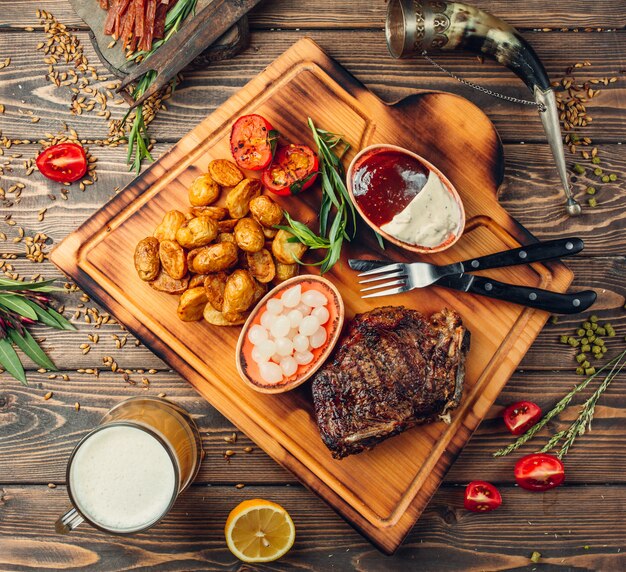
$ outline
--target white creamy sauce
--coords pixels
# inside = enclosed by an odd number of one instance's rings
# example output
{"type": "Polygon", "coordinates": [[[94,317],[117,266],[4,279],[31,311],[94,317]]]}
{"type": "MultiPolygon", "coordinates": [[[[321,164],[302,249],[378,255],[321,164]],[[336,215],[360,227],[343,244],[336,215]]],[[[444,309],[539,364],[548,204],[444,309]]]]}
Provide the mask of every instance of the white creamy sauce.
{"type": "Polygon", "coordinates": [[[70,471],[70,486],[78,509],[95,523],[108,530],[119,532],[129,532],[151,525],[163,515],[175,493],[175,469],[171,458],[161,443],[147,432],[130,426],[113,426],[96,432],[81,445],[73,459],[70,471]]]}
{"type": "Polygon", "coordinates": [[[452,234],[457,234],[461,216],[459,207],[454,198],[438,176],[431,170],[427,181],[422,189],[401,212],[395,215],[391,221],[381,226],[381,230],[398,239],[409,244],[423,246],[431,248],[440,245],[452,234]]]}

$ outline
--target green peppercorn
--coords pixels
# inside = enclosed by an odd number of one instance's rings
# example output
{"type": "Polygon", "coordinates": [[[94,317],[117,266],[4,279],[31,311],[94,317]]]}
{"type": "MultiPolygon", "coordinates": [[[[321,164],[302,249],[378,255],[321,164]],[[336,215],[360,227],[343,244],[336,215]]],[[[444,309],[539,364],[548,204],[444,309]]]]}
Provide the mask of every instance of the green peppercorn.
{"type": "Polygon", "coordinates": [[[591,315],[589,319],[590,322],[592,323],[596,323],[598,322],[598,318],[597,315],[591,315]]]}
{"type": "Polygon", "coordinates": [[[596,335],[601,336],[605,336],[606,334],[606,329],[603,327],[598,327],[596,331],[596,335]]]}
{"type": "Polygon", "coordinates": [[[592,331],[595,332],[599,326],[597,323],[592,323],[591,328],[592,331]]]}
{"type": "Polygon", "coordinates": [[[611,323],[610,322],[606,322],[604,325],[605,328],[608,329],[613,329],[613,327],[611,323]]]}
{"type": "Polygon", "coordinates": [[[553,324],[557,324],[559,322],[558,318],[559,317],[554,315],[550,317],[550,322],[553,324]]]}
{"type": "Polygon", "coordinates": [[[602,353],[595,353],[597,354],[593,354],[594,359],[598,360],[602,358],[603,357],[602,353]]]}
{"type": "Polygon", "coordinates": [[[561,335],[560,338],[560,343],[564,344],[568,344],[568,339],[569,339],[567,335],[561,335]]]}
{"type": "Polygon", "coordinates": [[[600,164],[600,158],[596,156],[591,159],[591,162],[594,164],[600,164]]]}
{"type": "Polygon", "coordinates": [[[601,347],[599,346],[593,346],[591,349],[592,353],[595,354],[600,354],[601,352],[601,347]]]}
{"type": "Polygon", "coordinates": [[[591,346],[588,344],[586,344],[581,346],[581,351],[583,352],[587,352],[591,351],[591,346]]]}
{"type": "Polygon", "coordinates": [[[583,375],[584,371],[582,367],[577,367],[575,371],[576,374],[579,375],[583,375]]]}
{"type": "Polygon", "coordinates": [[[610,177],[607,175],[605,175],[601,177],[601,181],[604,183],[608,183],[610,181],[610,177]]]}
{"type": "Polygon", "coordinates": [[[568,342],[571,347],[577,347],[580,345],[579,341],[574,338],[569,338],[568,342]]]}
{"type": "Polygon", "coordinates": [[[616,335],[616,333],[614,329],[608,329],[607,327],[607,333],[608,337],[615,337],[616,335]]]}
{"type": "Polygon", "coordinates": [[[585,360],[585,361],[581,363],[581,367],[586,368],[590,367],[591,365],[589,361],[585,360]]]}
{"type": "Polygon", "coordinates": [[[584,337],[580,339],[580,343],[583,345],[585,345],[589,343],[588,338],[584,337]]]}
{"type": "Polygon", "coordinates": [[[601,176],[603,174],[603,170],[599,167],[598,167],[594,169],[594,175],[599,176],[601,176]]]}
{"type": "Polygon", "coordinates": [[[598,204],[597,199],[592,197],[593,198],[588,199],[588,205],[592,208],[596,208],[598,204]]]}
{"type": "Polygon", "coordinates": [[[596,193],[596,188],[591,186],[586,189],[586,193],[589,195],[595,195],[596,193]]]}
{"type": "Polygon", "coordinates": [[[591,329],[587,329],[589,330],[586,330],[585,334],[587,338],[594,336],[594,331],[591,329]]]}
{"type": "Polygon", "coordinates": [[[583,353],[579,353],[581,354],[576,355],[575,359],[579,364],[585,361],[586,359],[586,355],[583,353]]]}
{"type": "Polygon", "coordinates": [[[582,323],[583,328],[587,329],[591,328],[591,323],[594,321],[592,320],[588,321],[586,321],[582,323]]]}
{"type": "Polygon", "coordinates": [[[585,171],[584,167],[577,163],[576,162],[573,166],[573,171],[578,174],[580,175],[584,175],[586,171],[585,171]]]}
{"type": "Polygon", "coordinates": [[[585,369],[585,374],[588,376],[590,376],[596,373],[595,367],[589,367],[585,369]]]}
{"type": "Polygon", "coordinates": [[[614,173],[613,173],[609,175],[609,178],[612,183],[613,182],[617,181],[618,176],[614,173]]]}
{"type": "Polygon", "coordinates": [[[581,337],[585,335],[585,330],[583,329],[578,329],[576,333],[577,333],[577,335],[581,337]]]}
{"type": "Polygon", "coordinates": [[[604,346],[605,344],[604,340],[602,338],[598,338],[593,342],[595,346],[604,346]]]}
{"type": "Polygon", "coordinates": [[[595,335],[590,335],[592,336],[588,336],[589,343],[593,343],[595,341],[596,337],[595,335]]]}

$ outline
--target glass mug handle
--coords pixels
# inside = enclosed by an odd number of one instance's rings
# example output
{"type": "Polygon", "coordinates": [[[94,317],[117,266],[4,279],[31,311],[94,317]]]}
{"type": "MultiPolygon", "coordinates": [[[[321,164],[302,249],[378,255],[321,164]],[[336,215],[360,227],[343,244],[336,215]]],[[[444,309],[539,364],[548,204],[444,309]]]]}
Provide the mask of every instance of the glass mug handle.
{"type": "Polygon", "coordinates": [[[63,515],[55,522],[55,531],[60,534],[69,534],[73,530],[79,526],[85,520],[76,508],[72,507],[63,515]]]}

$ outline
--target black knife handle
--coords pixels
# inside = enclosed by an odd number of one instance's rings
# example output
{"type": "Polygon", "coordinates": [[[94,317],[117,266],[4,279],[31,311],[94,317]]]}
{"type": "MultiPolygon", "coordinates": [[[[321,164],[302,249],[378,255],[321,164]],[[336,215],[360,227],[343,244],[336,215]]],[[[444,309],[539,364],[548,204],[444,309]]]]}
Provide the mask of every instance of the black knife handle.
{"type": "Polygon", "coordinates": [[[575,293],[565,294],[557,293],[542,289],[508,284],[496,281],[485,277],[475,276],[467,291],[477,294],[542,310],[557,314],[573,314],[583,312],[595,302],[597,295],[595,291],[587,290],[575,293]]]}
{"type": "Polygon", "coordinates": [[[464,268],[464,272],[470,272],[487,269],[524,264],[569,256],[577,253],[583,250],[584,244],[582,240],[578,238],[564,238],[537,243],[465,261],[461,263],[464,268]]]}

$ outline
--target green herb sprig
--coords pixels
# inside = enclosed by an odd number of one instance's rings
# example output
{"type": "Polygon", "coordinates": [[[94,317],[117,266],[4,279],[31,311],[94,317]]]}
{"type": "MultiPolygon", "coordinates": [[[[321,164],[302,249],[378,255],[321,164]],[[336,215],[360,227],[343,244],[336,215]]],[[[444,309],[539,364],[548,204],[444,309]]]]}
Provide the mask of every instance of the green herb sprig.
{"type": "MultiPolygon", "coordinates": [[[[344,240],[349,242],[355,237],[357,215],[345,184],[345,171],[342,160],[351,147],[342,136],[316,127],[313,121],[309,116],[308,123],[318,150],[319,172],[322,188],[322,197],[319,215],[319,236],[306,225],[294,219],[285,211],[285,217],[289,226],[278,226],[294,235],[293,241],[298,241],[313,249],[327,250],[326,255],[321,261],[312,265],[320,265],[322,275],[330,270],[339,259],[344,240]]],[[[377,234],[377,238],[381,247],[384,248],[381,237],[377,234]]]]}
{"type": "Polygon", "coordinates": [[[561,413],[569,404],[575,395],[582,391],[597,377],[604,371],[610,368],[602,382],[591,396],[583,404],[579,414],[569,428],[556,433],[539,452],[546,453],[553,449],[564,439],[560,449],[556,454],[560,459],[566,455],[577,437],[583,434],[586,430],[590,429],[596,405],[599,399],[614,379],[626,365],[626,349],[576,386],[565,396],[536,424],[511,444],[495,452],[492,456],[497,457],[506,456],[519,448],[531,439],[553,418],[561,413]]]}
{"type": "MultiPolygon", "coordinates": [[[[146,159],[153,161],[149,148],[150,142],[143,114],[143,105],[139,105],[135,110],[133,121],[128,137],[128,146],[127,163],[136,173],[140,172],[142,162],[146,159]]],[[[157,49],[171,38],[179,29],[184,20],[191,14],[195,12],[197,0],[179,0],[166,16],[164,37],[154,42],[150,50],[136,52],[131,59],[135,61],[148,59],[157,49]]],[[[155,79],[156,71],[148,71],[137,83],[131,95],[135,100],[142,96],[155,79]]],[[[120,123],[124,125],[131,115],[130,109],[120,123]]],[[[172,85],[176,85],[175,78],[172,85]]]]}
{"type": "Polygon", "coordinates": [[[24,368],[13,346],[17,346],[39,366],[52,371],[57,371],[56,367],[27,329],[26,325],[41,323],[60,330],[72,330],[76,329],[67,319],[50,307],[51,298],[46,294],[63,289],[51,286],[53,280],[34,282],[22,282],[5,278],[0,278],[0,365],[11,375],[22,383],[27,384],[24,368]]]}

